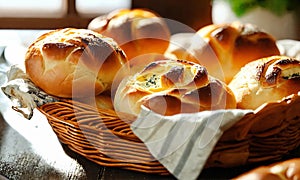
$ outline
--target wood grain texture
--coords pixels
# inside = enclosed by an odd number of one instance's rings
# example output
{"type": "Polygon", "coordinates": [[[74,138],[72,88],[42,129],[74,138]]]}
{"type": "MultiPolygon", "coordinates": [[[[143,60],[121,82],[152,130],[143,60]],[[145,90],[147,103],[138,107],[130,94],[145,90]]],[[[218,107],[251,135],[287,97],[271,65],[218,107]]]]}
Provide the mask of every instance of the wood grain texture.
{"type": "MultiPolygon", "coordinates": [[[[61,165],[65,163],[65,159],[60,157],[62,155],[58,155],[56,159],[55,157],[49,160],[49,158],[45,159],[34,150],[31,143],[24,138],[24,137],[11,127],[5,121],[1,115],[0,122],[0,129],[1,133],[0,142],[0,174],[1,174],[9,179],[74,179],[86,179],[86,173],[83,167],[79,164],[75,160],[67,161],[68,163],[63,167],[61,165]]],[[[56,151],[56,149],[49,147],[49,151],[56,151]]],[[[57,154],[62,152],[57,151],[57,154]]]]}

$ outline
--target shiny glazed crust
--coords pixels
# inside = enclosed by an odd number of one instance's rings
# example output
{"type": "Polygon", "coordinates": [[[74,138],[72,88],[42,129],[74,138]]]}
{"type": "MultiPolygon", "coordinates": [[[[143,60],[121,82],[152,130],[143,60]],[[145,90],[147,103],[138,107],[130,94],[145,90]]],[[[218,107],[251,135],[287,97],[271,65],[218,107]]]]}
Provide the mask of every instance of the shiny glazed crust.
{"type": "Polygon", "coordinates": [[[233,91],[236,97],[237,101],[237,107],[243,109],[256,109],[261,105],[265,103],[278,101],[289,95],[293,94],[297,94],[300,89],[300,61],[286,56],[272,56],[270,57],[264,58],[251,62],[244,66],[241,70],[233,79],[229,84],[229,86],[233,91]]]}
{"type": "Polygon", "coordinates": [[[250,62],[257,59],[274,55],[280,55],[279,49],[277,48],[276,41],[271,35],[263,31],[257,27],[251,24],[243,24],[236,22],[230,24],[210,25],[205,27],[201,29],[197,32],[210,46],[214,50],[223,70],[224,74],[224,78],[226,83],[230,82],[230,81],[237,72],[239,72],[241,67],[250,62]]]}
{"type": "Polygon", "coordinates": [[[80,97],[93,96],[99,94],[104,91],[109,90],[116,74],[122,66],[126,63],[127,59],[123,52],[113,40],[90,30],[69,28],[64,28],[51,31],[40,36],[28,49],[25,59],[26,72],[35,85],[39,87],[49,94],[60,97],[69,98],[73,96],[80,97]]]}
{"type": "MultiPolygon", "coordinates": [[[[208,25],[198,30],[197,33],[179,46],[171,44],[165,53],[167,57],[187,60],[198,63],[206,67],[210,75],[212,75],[228,84],[233,77],[240,69],[243,66],[249,62],[263,57],[267,57],[273,55],[279,55],[280,53],[277,47],[275,39],[270,35],[258,28],[250,24],[243,24],[236,22],[228,24],[214,24],[208,25]]],[[[180,39],[180,35],[177,35],[173,38],[180,39]]],[[[181,38],[185,38],[183,34],[181,38]]]]}
{"type": "Polygon", "coordinates": [[[92,20],[87,28],[112,38],[119,44],[126,54],[129,60],[140,55],[152,53],[163,54],[167,48],[169,44],[170,33],[168,28],[164,20],[157,14],[149,10],[143,9],[120,9],[112,12],[106,15],[100,16],[92,20]]]}
{"type": "Polygon", "coordinates": [[[114,101],[115,110],[137,115],[139,114],[142,105],[162,115],[172,115],[180,113],[199,112],[199,111],[208,110],[231,108],[235,109],[236,105],[235,97],[229,88],[222,82],[208,75],[206,69],[198,64],[181,60],[162,60],[153,62],[148,65],[140,72],[123,81],[118,88],[114,101]]]}

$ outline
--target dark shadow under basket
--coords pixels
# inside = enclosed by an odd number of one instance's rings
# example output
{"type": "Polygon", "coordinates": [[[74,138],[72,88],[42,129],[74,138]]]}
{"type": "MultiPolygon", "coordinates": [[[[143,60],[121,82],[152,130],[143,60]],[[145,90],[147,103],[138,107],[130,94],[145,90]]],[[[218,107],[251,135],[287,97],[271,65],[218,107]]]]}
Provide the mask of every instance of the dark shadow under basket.
{"type": "MultiPolygon", "coordinates": [[[[141,172],[159,174],[169,174],[167,170],[151,155],[146,147],[133,133],[130,128],[130,124],[135,120],[135,117],[127,114],[116,113],[112,110],[97,109],[88,105],[70,100],[61,100],[63,101],[46,104],[38,108],[46,117],[61,143],[66,144],[70,149],[92,161],[104,166],[118,167],[141,172]]],[[[211,155],[208,159],[205,167],[232,167],[270,160],[279,160],[291,151],[297,148],[300,144],[300,97],[297,95],[292,95],[279,102],[267,104],[258,109],[252,114],[248,114],[224,133],[215,147],[211,155]]]]}

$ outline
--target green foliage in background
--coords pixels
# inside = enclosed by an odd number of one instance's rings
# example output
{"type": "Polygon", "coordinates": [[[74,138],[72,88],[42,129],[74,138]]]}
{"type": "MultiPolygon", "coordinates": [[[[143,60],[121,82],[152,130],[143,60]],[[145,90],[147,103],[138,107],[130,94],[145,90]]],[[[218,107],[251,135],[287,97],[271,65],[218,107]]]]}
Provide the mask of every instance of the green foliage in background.
{"type": "Polygon", "coordinates": [[[238,17],[243,15],[250,10],[256,7],[261,7],[266,9],[270,11],[279,16],[287,12],[288,11],[297,10],[298,12],[300,4],[300,0],[228,0],[229,4],[230,4],[232,9],[238,17]]]}

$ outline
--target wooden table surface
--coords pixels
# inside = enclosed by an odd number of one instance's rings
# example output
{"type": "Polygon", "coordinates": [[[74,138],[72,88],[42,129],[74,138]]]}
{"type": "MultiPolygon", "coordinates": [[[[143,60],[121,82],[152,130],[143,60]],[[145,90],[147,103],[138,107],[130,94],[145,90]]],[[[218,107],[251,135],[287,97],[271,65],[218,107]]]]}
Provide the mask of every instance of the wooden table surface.
{"type": "MultiPolygon", "coordinates": [[[[166,176],[154,175],[116,168],[104,167],[92,162],[81,156],[73,152],[58,141],[57,137],[52,130],[46,119],[37,109],[32,120],[26,120],[18,113],[12,110],[10,100],[0,90],[0,176],[0,180],[5,179],[11,179],[16,180],[20,179],[24,180],[29,179],[113,179],[175,179],[173,176],[166,176]]],[[[198,179],[226,179],[234,177],[252,168],[254,168],[249,166],[247,167],[239,167],[226,169],[218,168],[204,169],[198,179]]],[[[0,62],[0,87],[4,84],[6,80],[5,72],[8,70],[9,65],[5,59],[3,53],[1,53],[0,62]]],[[[299,157],[299,149],[294,153],[285,158],[299,157]]],[[[4,32],[0,31],[0,38],[5,36],[4,32]]],[[[1,38],[0,45],[1,47],[1,38]]]]}

